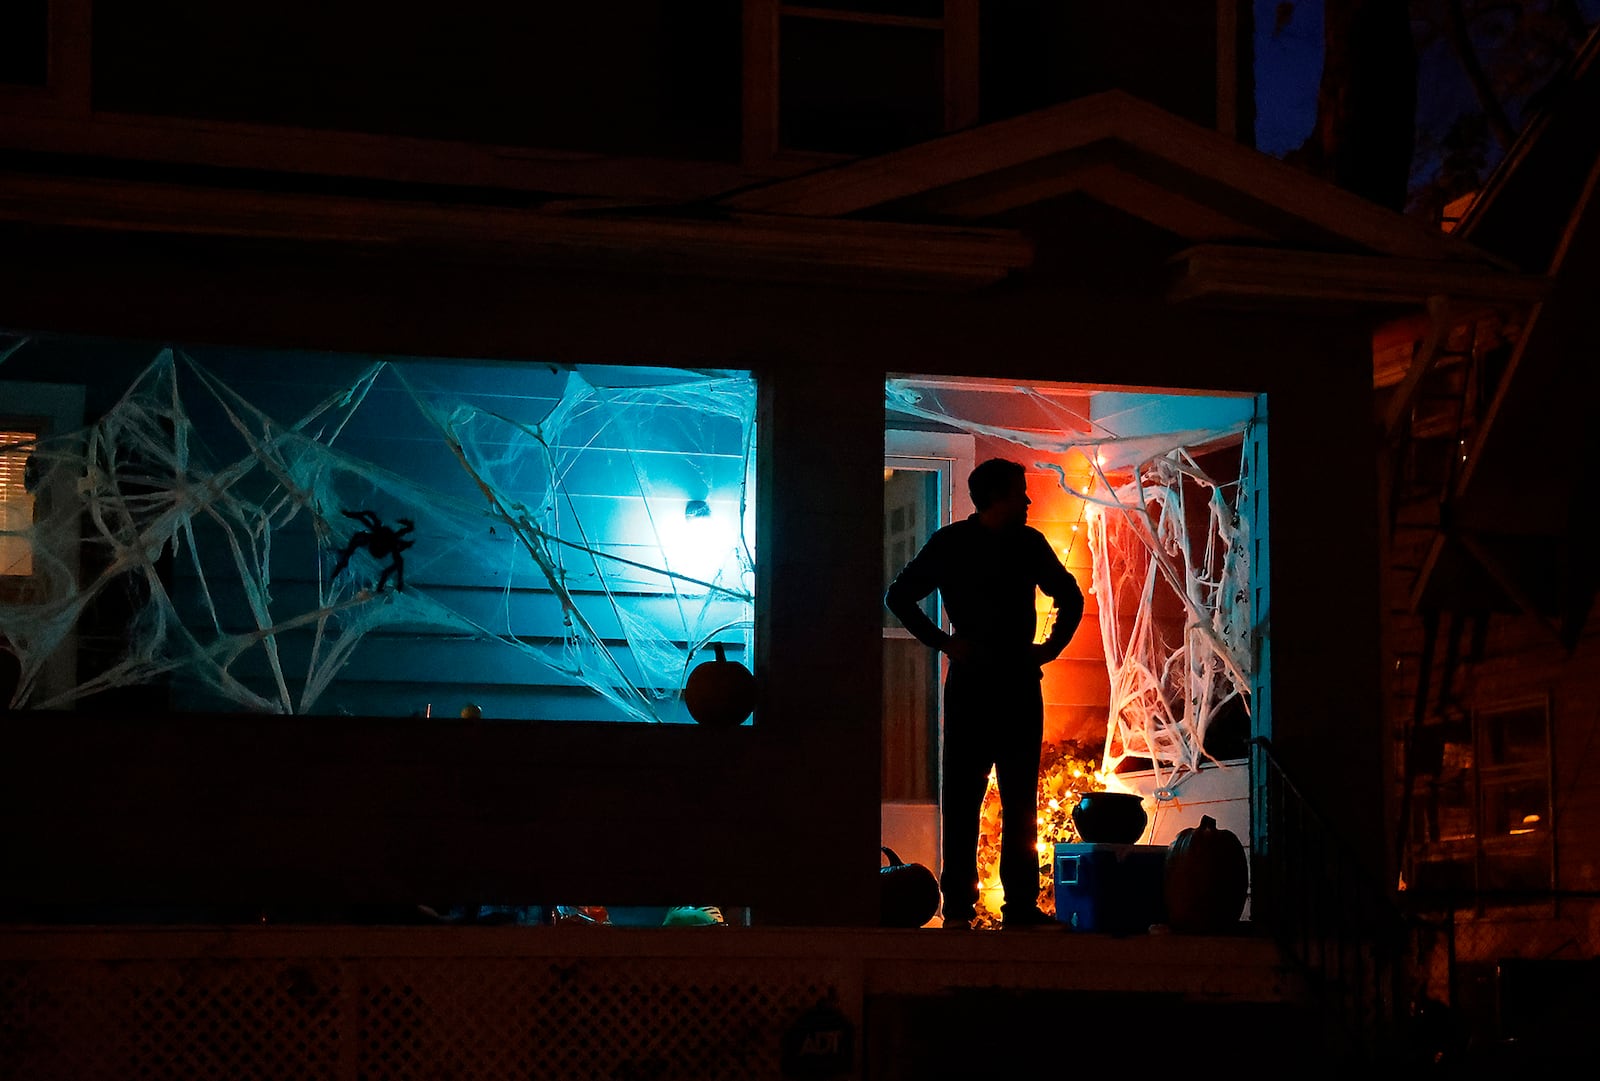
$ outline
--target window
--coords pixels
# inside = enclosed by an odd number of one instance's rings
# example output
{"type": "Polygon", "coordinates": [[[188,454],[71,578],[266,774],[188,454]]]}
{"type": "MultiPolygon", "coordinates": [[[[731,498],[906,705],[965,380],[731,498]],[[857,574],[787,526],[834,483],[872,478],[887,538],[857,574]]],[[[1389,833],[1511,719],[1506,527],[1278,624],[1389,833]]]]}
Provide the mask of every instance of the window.
{"type": "Polygon", "coordinates": [[[883,152],[968,126],[977,119],[978,5],[975,0],[823,0],[799,4],[776,0],[745,0],[745,42],[744,133],[746,162],[759,162],[786,151],[831,154],[870,154],[883,152]]]}
{"type": "Polygon", "coordinates": [[[0,395],[18,414],[0,418],[0,431],[45,432],[36,486],[21,486],[25,444],[3,458],[7,562],[32,574],[0,577],[0,622],[34,669],[49,650],[64,667],[27,688],[20,704],[31,709],[132,700],[169,710],[692,723],[680,695],[689,671],[719,645],[742,662],[754,647],[754,381],[745,372],[200,348],[29,338],[0,369],[0,395]],[[49,412],[46,377],[75,379],[76,408],[49,412]]]}
{"type": "Polygon", "coordinates": [[[92,56],[94,105],[101,111],[547,148],[692,160],[734,160],[739,152],[740,12],[737,0],[628,0],[615,4],[508,4],[493,0],[462,0],[444,6],[357,0],[285,0],[272,4],[196,4],[187,0],[147,0],[94,6],[92,56]]]}
{"type": "Polygon", "coordinates": [[[0,8],[0,85],[40,87],[45,84],[48,71],[47,63],[49,7],[48,0],[7,0],[0,8]]]}
{"type": "Polygon", "coordinates": [[[1418,776],[1413,788],[1413,863],[1408,886],[1449,895],[1453,905],[1470,898],[1489,903],[1539,899],[1554,887],[1554,868],[1548,699],[1539,699],[1475,709],[1470,716],[1426,724],[1417,737],[1418,776]]]}
{"type": "Polygon", "coordinates": [[[0,431],[0,577],[30,577],[33,572],[33,550],[29,532],[32,528],[35,499],[25,480],[28,460],[40,434],[36,431],[12,429],[0,431]]]}
{"type": "MultiPolygon", "coordinates": [[[[18,701],[44,708],[71,708],[76,675],[78,640],[76,629],[51,616],[50,598],[71,598],[77,590],[80,538],[78,519],[67,509],[74,503],[78,477],[67,470],[53,470],[50,465],[63,453],[62,435],[80,428],[84,412],[84,387],[61,382],[29,382],[11,377],[21,372],[13,363],[22,352],[0,336],[0,401],[7,411],[0,415],[0,655],[0,662],[24,664],[29,671],[18,701]],[[42,605],[47,614],[43,621],[30,626],[21,614],[36,611],[42,605]]],[[[0,708],[12,696],[0,687],[0,708]]],[[[55,368],[48,377],[59,381],[66,373],[55,368]]]]}

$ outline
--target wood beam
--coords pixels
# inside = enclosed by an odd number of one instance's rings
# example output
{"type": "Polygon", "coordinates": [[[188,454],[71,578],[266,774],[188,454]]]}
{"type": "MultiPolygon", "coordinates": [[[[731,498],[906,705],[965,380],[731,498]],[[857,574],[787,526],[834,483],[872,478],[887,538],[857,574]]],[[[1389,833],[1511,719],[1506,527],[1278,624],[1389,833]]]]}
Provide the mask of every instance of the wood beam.
{"type": "Polygon", "coordinates": [[[1383,436],[1390,447],[1396,446],[1402,434],[1400,425],[1413,407],[1423,380],[1435,365],[1443,342],[1450,327],[1450,301],[1448,296],[1437,294],[1426,298],[1430,321],[1427,333],[1412,357],[1408,370],[1390,399],[1383,424],[1383,436]]]}
{"type": "Polygon", "coordinates": [[[1502,302],[1535,301],[1549,290],[1546,277],[1496,270],[1486,265],[1443,260],[1331,254],[1206,245],[1185,250],[1171,260],[1181,275],[1167,295],[1174,301],[1252,299],[1335,301],[1405,305],[1426,304],[1430,296],[1441,295],[1502,302]]]}
{"type": "Polygon", "coordinates": [[[557,214],[514,208],[382,202],[336,196],[191,188],[183,186],[0,174],[0,220],[78,229],[338,243],[378,249],[420,249],[525,262],[619,262],[645,266],[654,261],[689,274],[735,273],[773,279],[835,275],[853,279],[969,286],[994,282],[1031,264],[1034,246],[1017,231],[858,221],[815,221],[747,215],[718,219],[557,214]]]}

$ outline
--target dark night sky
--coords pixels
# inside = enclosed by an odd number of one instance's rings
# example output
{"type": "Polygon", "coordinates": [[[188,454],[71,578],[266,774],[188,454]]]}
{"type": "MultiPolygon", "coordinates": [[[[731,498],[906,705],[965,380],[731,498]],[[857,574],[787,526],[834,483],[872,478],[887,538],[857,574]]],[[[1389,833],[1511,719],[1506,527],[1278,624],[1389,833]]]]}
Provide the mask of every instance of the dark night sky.
{"type": "Polygon", "coordinates": [[[1297,0],[1287,23],[1281,27],[1274,26],[1280,0],[1255,0],[1257,109],[1256,140],[1259,149],[1279,158],[1299,145],[1309,132],[1315,112],[1317,89],[1321,74],[1322,30],[1322,0],[1297,0]]]}
{"type": "MultiPolygon", "coordinates": [[[[1254,0],[1257,97],[1257,147],[1278,158],[1301,144],[1312,126],[1321,71],[1323,0],[1254,0]]],[[[1473,96],[1457,60],[1441,42],[1427,48],[1419,57],[1419,95],[1417,118],[1419,131],[1443,131],[1452,117],[1465,109],[1474,109],[1473,96]]],[[[1578,10],[1591,27],[1600,19],[1600,0],[1578,0],[1578,10]]],[[[1418,174],[1425,174],[1430,166],[1424,159],[1417,164],[1418,174]]],[[[1515,101],[1508,106],[1514,122],[1519,120],[1515,101]]]]}

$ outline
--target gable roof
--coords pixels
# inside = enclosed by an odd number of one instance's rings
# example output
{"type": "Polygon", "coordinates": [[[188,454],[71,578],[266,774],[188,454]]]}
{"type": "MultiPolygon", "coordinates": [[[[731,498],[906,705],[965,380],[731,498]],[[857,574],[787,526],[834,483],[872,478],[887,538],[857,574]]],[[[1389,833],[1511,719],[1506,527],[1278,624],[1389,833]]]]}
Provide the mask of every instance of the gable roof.
{"type": "Polygon", "coordinates": [[[1193,243],[1238,242],[1323,251],[1494,266],[1502,265],[1459,239],[1431,231],[1416,221],[1337,188],[1280,161],[1120,91],[1107,91],[870,158],[743,190],[719,200],[730,210],[810,217],[904,217],[912,213],[936,220],[976,223],[1078,192],[1193,243]]]}
{"type": "Polygon", "coordinates": [[[1169,301],[1246,306],[1304,304],[1410,310],[1441,294],[1472,301],[1536,298],[1546,283],[1454,236],[1444,234],[1124,92],[1107,91],[890,152],[733,192],[714,202],[725,213],[818,221],[845,218],[950,227],[1015,229],[1036,246],[1028,274],[1074,280],[1087,287],[1163,292],[1169,301]]]}

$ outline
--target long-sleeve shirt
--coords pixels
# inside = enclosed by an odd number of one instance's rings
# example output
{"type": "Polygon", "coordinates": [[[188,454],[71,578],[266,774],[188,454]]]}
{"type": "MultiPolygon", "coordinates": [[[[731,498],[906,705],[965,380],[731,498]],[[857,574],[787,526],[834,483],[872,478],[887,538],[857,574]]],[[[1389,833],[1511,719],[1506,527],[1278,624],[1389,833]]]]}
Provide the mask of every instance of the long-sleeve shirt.
{"type": "Polygon", "coordinates": [[[898,574],[885,595],[886,606],[916,638],[931,648],[944,649],[951,639],[921,610],[920,601],[938,589],[956,635],[973,643],[976,662],[1011,667],[1030,660],[1034,669],[1060,655],[1080,623],[1085,600],[1075,578],[1062,564],[1044,535],[1032,527],[992,530],[974,515],[937,530],[914,558],[898,574]],[[1035,589],[1053,598],[1058,613],[1047,640],[1035,650],[1032,646],[1036,630],[1035,589]]]}

